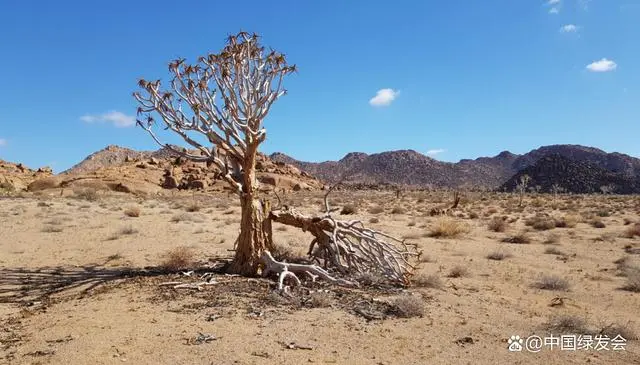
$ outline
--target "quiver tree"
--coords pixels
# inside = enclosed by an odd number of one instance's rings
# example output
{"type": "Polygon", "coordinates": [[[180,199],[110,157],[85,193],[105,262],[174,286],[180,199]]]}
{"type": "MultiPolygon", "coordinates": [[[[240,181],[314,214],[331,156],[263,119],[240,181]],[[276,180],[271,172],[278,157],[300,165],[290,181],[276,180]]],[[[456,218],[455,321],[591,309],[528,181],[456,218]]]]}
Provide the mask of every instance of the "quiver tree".
{"type": "Polygon", "coordinates": [[[182,58],[169,63],[169,71],[172,77],[167,88],[159,80],[153,81],[139,80],[141,91],[133,94],[139,103],[137,124],[148,132],[157,143],[176,154],[193,161],[204,162],[217,168],[234,193],[239,196],[241,205],[241,226],[231,271],[247,275],[255,275],[262,252],[271,248],[271,229],[268,217],[269,209],[268,202],[259,199],[257,195],[258,186],[255,169],[258,146],[267,138],[263,122],[274,102],[285,93],[282,82],[285,76],[295,71],[295,66],[287,63],[284,55],[273,50],[267,51],[261,46],[257,35],[242,32],[229,37],[226,45],[220,53],[201,56],[196,64],[189,64],[182,58]],[[159,120],[162,127],[178,135],[198,152],[192,153],[162,142],[153,129],[159,120]],[[205,147],[201,140],[207,140],[211,147],[205,147]]]}
{"type": "Polygon", "coordinates": [[[220,53],[200,57],[195,65],[187,64],[183,58],[169,63],[169,70],[172,75],[168,88],[164,88],[159,80],[153,81],[139,80],[141,91],[133,94],[139,103],[137,123],[159,144],[170,151],[187,159],[216,166],[222,178],[239,197],[241,205],[241,226],[235,249],[235,256],[230,268],[231,272],[252,276],[258,273],[259,263],[264,265],[263,273],[278,273],[281,289],[284,279],[289,277],[299,284],[299,274],[343,285],[358,285],[352,279],[355,275],[366,273],[378,274],[394,284],[407,285],[414,268],[408,261],[418,255],[416,246],[382,233],[367,228],[359,221],[342,222],[332,218],[327,199],[330,189],[325,197],[326,215],[319,217],[308,217],[287,206],[272,210],[268,201],[259,198],[255,167],[258,148],[267,136],[262,123],[274,102],[285,93],[282,82],[285,76],[295,71],[295,66],[290,66],[283,55],[275,51],[268,52],[259,44],[257,35],[242,32],[228,38],[227,44],[220,53]],[[273,248],[271,221],[294,226],[309,232],[314,236],[308,254],[317,264],[291,264],[276,261],[269,251],[273,248]],[[196,152],[191,152],[161,141],[154,129],[159,120],[160,125],[183,138],[196,152]],[[348,278],[334,278],[332,272],[348,278]],[[210,147],[203,145],[205,139],[210,147]]]}

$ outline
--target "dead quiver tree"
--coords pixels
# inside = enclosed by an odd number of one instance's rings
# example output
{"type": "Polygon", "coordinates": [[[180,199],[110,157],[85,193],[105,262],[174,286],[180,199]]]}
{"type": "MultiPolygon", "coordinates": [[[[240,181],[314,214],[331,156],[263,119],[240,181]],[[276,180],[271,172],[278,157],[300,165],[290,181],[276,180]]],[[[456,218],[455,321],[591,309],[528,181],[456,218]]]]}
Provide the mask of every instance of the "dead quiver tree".
{"type": "Polygon", "coordinates": [[[530,179],[529,175],[525,174],[520,176],[520,178],[515,187],[516,192],[519,194],[519,201],[518,205],[520,208],[523,204],[524,196],[526,194],[526,190],[528,185],[530,181],[530,179]]]}
{"type": "Polygon", "coordinates": [[[168,88],[163,89],[160,80],[153,81],[139,80],[139,86],[143,91],[132,94],[139,103],[137,124],[147,131],[156,142],[171,152],[189,160],[206,163],[218,169],[222,178],[239,197],[241,206],[240,232],[235,247],[235,256],[229,268],[230,272],[251,276],[256,275],[263,264],[265,273],[279,273],[281,287],[283,279],[304,273],[343,285],[355,285],[354,276],[366,272],[379,273],[395,284],[407,284],[413,269],[408,260],[417,255],[415,246],[405,245],[403,241],[367,228],[359,221],[342,222],[331,218],[326,195],[327,214],[320,217],[308,217],[290,208],[271,210],[269,202],[258,195],[259,183],[256,178],[256,159],[259,145],[267,138],[263,122],[274,102],[285,93],[283,78],[296,70],[295,65],[289,65],[283,54],[273,50],[266,52],[257,35],[241,32],[228,37],[227,43],[220,53],[200,57],[197,63],[192,65],[181,59],[168,63],[172,77],[168,88]],[[289,264],[275,261],[269,252],[273,247],[271,220],[309,231],[314,237],[309,253],[322,267],[311,264],[289,264]],[[162,142],[154,130],[158,119],[163,127],[179,136],[199,154],[162,142]],[[337,279],[332,276],[334,272],[346,279],[337,279]]]}

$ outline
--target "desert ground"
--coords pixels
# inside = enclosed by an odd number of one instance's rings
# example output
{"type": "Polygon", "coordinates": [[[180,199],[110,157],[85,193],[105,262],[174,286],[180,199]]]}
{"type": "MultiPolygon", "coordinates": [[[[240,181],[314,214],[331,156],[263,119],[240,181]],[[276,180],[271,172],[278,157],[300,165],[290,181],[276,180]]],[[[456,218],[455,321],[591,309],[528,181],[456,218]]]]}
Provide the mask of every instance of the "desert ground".
{"type": "MultiPolygon", "coordinates": [[[[391,191],[337,191],[331,195],[332,206],[340,207],[336,219],[360,219],[368,225],[415,243],[423,252],[411,287],[387,288],[373,276],[359,278],[363,285],[358,289],[306,282],[284,295],[277,293],[274,278],[248,278],[225,275],[217,270],[221,259],[229,257],[239,228],[238,200],[225,194],[177,193],[146,197],[86,190],[60,195],[58,191],[16,194],[0,198],[0,363],[7,364],[413,364],[640,364],[640,198],[636,196],[526,195],[521,207],[515,194],[463,192],[460,206],[448,216],[430,216],[431,208],[450,205],[451,193],[408,191],[398,197],[391,191]],[[546,347],[538,352],[508,352],[508,341],[512,335],[546,337],[561,334],[623,336],[627,341],[623,351],[584,349],[573,351],[546,347]],[[199,290],[160,284],[200,282],[209,272],[213,281],[199,290]]],[[[273,224],[278,257],[291,260],[304,255],[312,236],[291,227],[273,224]]],[[[309,214],[321,212],[322,191],[287,193],[285,203],[309,214]]]]}

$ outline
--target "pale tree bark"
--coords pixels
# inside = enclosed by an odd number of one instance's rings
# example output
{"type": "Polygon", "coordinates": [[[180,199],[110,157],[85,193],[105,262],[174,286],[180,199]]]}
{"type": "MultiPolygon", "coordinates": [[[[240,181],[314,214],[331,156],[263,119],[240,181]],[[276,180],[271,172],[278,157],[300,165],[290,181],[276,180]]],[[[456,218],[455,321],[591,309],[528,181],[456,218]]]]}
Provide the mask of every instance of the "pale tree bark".
{"type": "Polygon", "coordinates": [[[274,51],[266,52],[257,35],[241,32],[229,37],[226,45],[220,53],[200,57],[196,64],[187,64],[183,58],[169,63],[169,70],[172,75],[169,89],[163,89],[160,80],[150,82],[145,80],[138,81],[143,92],[133,94],[139,103],[138,114],[145,116],[138,120],[138,125],[145,129],[157,143],[176,154],[191,160],[205,162],[214,166],[222,172],[222,177],[239,197],[241,206],[241,226],[231,271],[245,275],[256,275],[262,253],[272,247],[268,202],[259,199],[255,168],[258,147],[267,138],[263,122],[275,100],[284,94],[283,77],[295,71],[295,66],[288,65],[284,55],[274,51]],[[177,134],[198,153],[192,153],[163,142],[154,130],[157,119],[165,129],[177,134]],[[203,145],[202,140],[208,141],[209,148],[203,145]]]}
{"type": "Polygon", "coordinates": [[[137,122],[160,145],[178,155],[194,161],[206,162],[221,171],[221,176],[239,197],[241,208],[240,232],[235,248],[235,256],[230,268],[231,272],[250,276],[257,275],[261,263],[265,268],[263,274],[278,273],[280,290],[286,277],[299,284],[299,274],[347,286],[357,285],[357,275],[376,273],[393,284],[407,285],[415,267],[408,261],[420,255],[415,246],[380,232],[366,228],[360,221],[336,221],[331,215],[327,198],[331,188],[325,196],[326,215],[310,218],[291,209],[271,209],[268,201],[260,199],[258,182],[256,178],[256,159],[259,146],[267,136],[262,123],[274,102],[285,93],[282,83],[285,76],[295,71],[295,66],[289,66],[283,55],[275,51],[266,52],[258,41],[258,36],[242,32],[229,37],[227,44],[220,53],[200,57],[196,64],[191,65],[180,59],[169,63],[169,70],[172,76],[168,89],[163,89],[160,81],[139,80],[142,92],[133,94],[139,104],[138,115],[142,116],[137,122]],[[314,237],[308,255],[319,265],[276,262],[269,251],[273,248],[271,221],[292,225],[312,233],[314,237]],[[156,120],[165,129],[181,137],[196,153],[163,142],[155,130],[156,120]]]}

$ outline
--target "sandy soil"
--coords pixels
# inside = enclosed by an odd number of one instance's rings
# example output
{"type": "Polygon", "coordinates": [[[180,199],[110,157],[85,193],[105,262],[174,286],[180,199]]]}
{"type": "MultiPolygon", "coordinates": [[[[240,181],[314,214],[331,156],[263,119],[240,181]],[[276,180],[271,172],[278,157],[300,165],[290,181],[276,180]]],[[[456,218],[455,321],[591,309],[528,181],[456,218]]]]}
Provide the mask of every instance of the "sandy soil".
{"type": "MultiPolygon", "coordinates": [[[[289,364],[538,364],[623,364],[640,363],[640,316],[640,293],[628,289],[631,281],[640,271],[640,236],[625,237],[640,217],[640,200],[636,197],[526,197],[524,209],[518,208],[517,197],[498,194],[468,193],[452,218],[429,217],[431,207],[447,204],[447,193],[408,193],[398,200],[391,192],[336,192],[333,205],[353,204],[358,212],[343,219],[358,218],[377,228],[417,243],[424,252],[415,285],[403,290],[378,287],[347,289],[318,284],[293,291],[293,299],[274,294],[274,281],[215,275],[216,284],[198,291],[158,285],[170,281],[190,282],[198,279],[175,273],[162,273],[157,268],[169,261],[177,246],[195,254],[194,267],[213,266],[215,257],[228,256],[238,231],[239,208],[235,200],[225,195],[207,196],[179,195],[145,199],[124,195],[100,195],[97,200],[40,195],[0,199],[0,363],[13,364],[289,364]],[[507,351],[510,335],[600,334],[620,333],[628,337],[624,351],[566,350],[543,348],[539,353],[507,351]],[[416,309],[403,319],[394,308],[403,300],[425,307],[422,314],[416,309]],[[530,219],[544,212],[569,227],[547,227],[530,219]],[[497,233],[487,227],[493,218],[507,216],[505,230],[497,233]],[[557,290],[536,288],[542,280],[548,286],[554,277],[569,288],[557,290]],[[506,243],[501,240],[525,231],[530,243],[506,243]],[[492,252],[505,254],[502,260],[487,259],[492,252]],[[439,237],[431,237],[439,225],[446,232],[439,237]],[[139,217],[128,217],[124,211],[140,210],[139,217]],[[564,327],[551,327],[560,320],[564,327]]],[[[290,227],[274,226],[274,234],[278,245],[302,255],[311,237],[290,227]]],[[[287,202],[308,213],[318,212],[323,197],[317,192],[288,195],[287,202]]]]}

